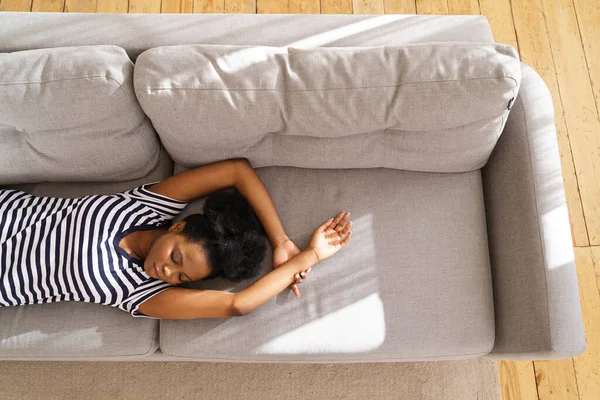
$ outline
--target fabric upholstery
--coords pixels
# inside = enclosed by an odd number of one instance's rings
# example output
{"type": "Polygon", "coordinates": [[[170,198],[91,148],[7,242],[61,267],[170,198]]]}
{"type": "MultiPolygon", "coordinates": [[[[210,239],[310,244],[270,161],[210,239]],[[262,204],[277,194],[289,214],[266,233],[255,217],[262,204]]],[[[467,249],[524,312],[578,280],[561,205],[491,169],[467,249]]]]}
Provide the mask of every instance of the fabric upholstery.
{"type": "Polygon", "coordinates": [[[191,45],[154,48],[142,53],[136,61],[134,76],[135,92],[145,113],[149,116],[165,147],[175,162],[187,167],[217,161],[223,158],[247,157],[255,167],[272,166],[290,166],[306,168],[370,168],[379,167],[432,172],[461,172],[479,169],[485,164],[504,126],[510,100],[516,98],[520,77],[520,67],[516,50],[508,45],[467,43],[424,43],[401,46],[299,49],[256,46],[191,45]],[[342,147],[345,157],[329,157],[342,147]]]}
{"type": "MultiPolygon", "coordinates": [[[[386,169],[319,170],[289,167],[267,167],[255,169],[271,195],[287,233],[300,249],[307,247],[315,227],[344,209],[351,213],[353,238],[343,250],[314,266],[308,279],[300,285],[301,298],[297,298],[289,289],[247,316],[228,319],[160,320],[161,350],[173,359],[204,361],[252,361],[306,362],[325,360],[335,362],[425,360],[475,357],[490,351],[494,342],[494,322],[491,279],[480,172],[453,174],[427,173],[386,169]]],[[[236,284],[220,279],[183,285],[203,289],[239,291],[253,283],[254,278],[236,284]]],[[[189,204],[176,221],[201,210],[205,197],[189,204]]],[[[261,271],[261,276],[273,270],[270,244],[261,271]]]]}
{"type": "Polygon", "coordinates": [[[540,76],[529,66],[522,64],[523,76],[520,94],[512,110],[505,130],[488,163],[482,170],[494,287],[494,301],[496,316],[496,344],[490,356],[497,358],[526,359],[547,359],[571,357],[584,351],[585,342],[567,205],[564,190],[551,94],[540,76]]]}
{"type": "Polygon", "coordinates": [[[132,82],[133,64],[123,49],[113,46],[85,46],[23,51],[0,55],[0,135],[4,144],[0,147],[0,184],[45,182],[110,181],[136,179],[144,176],[156,165],[159,155],[159,143],[148,119],[141,109],[133,93],[132,82]]]}
{"type": "Polygon", "coordinates": [[[155,47],[186,44],[213,44],[318,47],[378,46],[425,42],[449,42],[460,41],[493,43],[494,39],[490,25],[484,15],[374,15],[226,14],[107,14],[67,13],[0,13],[0,52],[67,46],[96,45],[112,44],[124,48],[133,60],[143,51],[155,47]]]}

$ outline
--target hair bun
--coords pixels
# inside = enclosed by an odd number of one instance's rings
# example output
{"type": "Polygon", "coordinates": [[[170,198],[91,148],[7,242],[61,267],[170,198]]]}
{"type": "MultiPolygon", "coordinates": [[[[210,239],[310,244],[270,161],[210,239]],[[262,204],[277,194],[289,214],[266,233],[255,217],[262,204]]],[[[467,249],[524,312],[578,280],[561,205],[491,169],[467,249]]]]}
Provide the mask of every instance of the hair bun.
{"type": "Polygon", "coordinates": [[[245,197],[238,193],[224,192],[219,192],[208,197],[203,206],[203,212],[205,216],[208,227],[214,234],[216,238],[231,238],[242,235],[249,230],[265,233],[263,228],[250,205],[245,197]]]}
{"type": "Polygon", "coordinates": [[[237,192],[227,192],[221,191],[210,195],[206,200],[203,207],[203,214],[196,214],[188,216],[185,220],[190,222],[192,226],[184,228],[185,232],[192,234],[197,240],[202,242],[208,261],[215,275],[234,281],[255,277],[259,274],[261,262],[265,258],[268,244],[268,238],[264,229],[246,198],[237,192]]]}

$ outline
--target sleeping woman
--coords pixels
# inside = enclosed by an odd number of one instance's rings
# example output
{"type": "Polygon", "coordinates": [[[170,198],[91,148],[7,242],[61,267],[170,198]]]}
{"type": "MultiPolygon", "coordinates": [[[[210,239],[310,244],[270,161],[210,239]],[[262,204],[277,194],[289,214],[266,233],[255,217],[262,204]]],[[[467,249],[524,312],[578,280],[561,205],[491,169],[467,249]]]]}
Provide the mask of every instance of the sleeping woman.
{"type": "Polygon", "coordinates": [[[349,213],[342,212],[317,226],[307,247],[302,252],[286,235],[267,190],[247,159],[230,159],[183,172],[162,181],[147,183],[131,190],[110,195],[93,195],[77,198],[42,197],[11,189],[0,189],[0,307],[68,301],[97,303],[116,307],[137,317],[172,319],[223,318],[246,315],[269,301],[289,286],[299,296],[297,285],[306,278],[313,265],[335,254],[351,239],[349,213]],[[267,239],[272,244],[274,269],[247,288],[237,293],[214,290],[198,290],[179,287],[182,283],[220,277],[234,282],[257,277],[267,249],[267,239]],[[228,187],[236,187],[237,193],[220,192],[207,197],[202,214],[193,214],[176,223],[171,222],[189,202],[228,187]]]}

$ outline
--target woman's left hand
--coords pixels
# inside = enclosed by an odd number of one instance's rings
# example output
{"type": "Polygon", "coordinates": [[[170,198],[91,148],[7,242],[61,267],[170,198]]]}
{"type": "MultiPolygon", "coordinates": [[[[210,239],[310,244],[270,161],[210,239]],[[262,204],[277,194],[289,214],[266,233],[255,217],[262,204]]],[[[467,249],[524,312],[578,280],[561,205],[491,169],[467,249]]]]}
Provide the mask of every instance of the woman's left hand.
{"type": "MultiPolygon", "coordinates": [[[[300,253],[299,249],[294,243],[294,242],[289,239],[274,248],[273,259],[273,267],[274,269],[278,267],[294,257],[295,256],[300,253]]],[[[291,284],[292,290],[297,297],[301,296],[300,295],[297,284],[301,282],[302,278],[306,277],[306,273],[302,273],[305,275],[299,278],[301,279],[296,278],[296,283],[291,284]]]]}

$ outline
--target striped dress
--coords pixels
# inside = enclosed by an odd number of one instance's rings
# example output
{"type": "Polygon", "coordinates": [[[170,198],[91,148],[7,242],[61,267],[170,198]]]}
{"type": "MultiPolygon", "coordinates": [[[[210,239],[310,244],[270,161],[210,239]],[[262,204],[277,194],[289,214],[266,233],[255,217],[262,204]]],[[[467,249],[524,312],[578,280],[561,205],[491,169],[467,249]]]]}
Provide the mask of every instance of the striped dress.
{"type": "Polygon", "coordinates": [[[103,304],[118,308],[137,317],[151,318],[137,311],[140,304],[149,298],[175,285],[150,277],[143,269],[143,260],[134,258],[118,245],[122,238],[134,231],[160,228],[180,213],[188,203],[151,192],[146,188],[158,182],[145,184],[129,191],[108,195],[93,195],[77,198],[40,197],[12,189],[0,189],[0,307],[68,301],[78,301],[103,304]]]}

